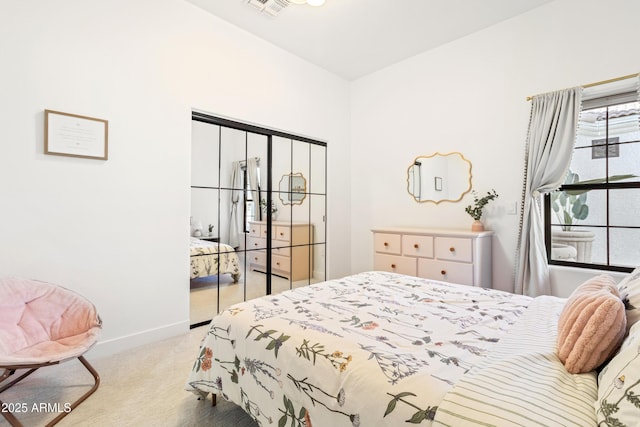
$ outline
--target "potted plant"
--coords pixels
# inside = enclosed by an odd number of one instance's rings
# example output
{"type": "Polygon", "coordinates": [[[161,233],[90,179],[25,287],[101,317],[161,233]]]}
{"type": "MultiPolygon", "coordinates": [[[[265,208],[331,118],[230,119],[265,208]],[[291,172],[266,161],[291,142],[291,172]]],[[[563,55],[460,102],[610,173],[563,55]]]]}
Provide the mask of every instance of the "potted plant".
{"type": "Polygon", "coordinates": [[[213,232],[214,226],[213,224],[209,224],[208,226],[208,230],[209,236],[213,236],[213,232]]]}
{"type": "MultiPolygon", "coordinates": [[[[557,254],[568,245],[576,249],[575,262],[591,262],[591,253],[592,243],[595,239],[595,235],[592,231],[575,229],[574,225],[579,221],[585,220],[589,215],[589,207],[587,203],[588,190],[584,189],[556,191],[551,193],[551,207],[559,222],[561,230],[552,230],[552,259],[558,259],[557,254]]],[[[563,185],[598,184],[607,183],[606,177],[581,181],[578,174],[570,170],[563,185]]],[[[609,177],[608,182],[618,181],[635,177],[632,173],[623,175],[617,175],[609,177]]]]}
{"type": "Polygon", "coordinates": [[[472,225],[472,231],[484,231],[484,226],[480,220],[483,214],[483,210],[486,205],[492,200],[499,198],[497,193],[493,188],[490,192],[489,190],[486,195],[480,198],[474,189],[472,192],[474,199],[474,205],[468,205],[464,210],[474,219],[474,223],[472,225]]]}
{"type": "MultiPolygon", "coordinates": [[[[264,215],[267,215],[267,202],[264,198],[260,200],[260,206],[262,211],[264,215]]],[[[277,210],[279,210],[277,208],[274,200],[273,199],[271,205],[271,209],[270,211],[273,219],[275,219],[277,210]]]]}

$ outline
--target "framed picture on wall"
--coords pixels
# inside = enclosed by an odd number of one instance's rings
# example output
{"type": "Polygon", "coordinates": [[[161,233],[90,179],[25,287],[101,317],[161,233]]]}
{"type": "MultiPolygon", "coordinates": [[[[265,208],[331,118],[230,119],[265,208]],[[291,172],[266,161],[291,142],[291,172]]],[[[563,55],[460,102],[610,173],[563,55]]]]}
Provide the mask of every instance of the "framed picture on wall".
{"type": "Polygon", "coordinates": [[[96,118],[50,110],[45,110],[44,153],[46,154],[104,160],[108,160],[108,121],[96,118]]]}
{"type": "Polygon", "coordinates": [[[436,176],[435,178],[434,176],[434,181],[435,191],[442,191],[442,177],[440,177],[436,176]]]}

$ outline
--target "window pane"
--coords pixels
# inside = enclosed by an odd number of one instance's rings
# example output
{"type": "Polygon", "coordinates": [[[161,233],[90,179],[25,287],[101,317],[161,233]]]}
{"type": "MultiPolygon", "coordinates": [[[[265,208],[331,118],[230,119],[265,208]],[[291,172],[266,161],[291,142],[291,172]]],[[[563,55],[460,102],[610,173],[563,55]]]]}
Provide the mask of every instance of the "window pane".
{"type": "Polygon", "coordinates": [[[614,137],[618,137],[620,142],[637,141],[640,137],[639,120],[638,111],[639,103],[637,102],[608,107],[608,130],[609,138],[614,137]]]}
{"type": "Polygon", "coordinates": [[[558,227],[552,227],[552,248],[551,259],[557,260],[590,263],[606,263],[606,229],[602,228],[589,228],[583,227],[578,230],[563,231],[558,227]]]}
{"type": "Polygon", "coordinates": [[[591,142],[589,142],[589,146],[581,149],[575,148],[570,167],[570,171],[578,174],[577,180],[578,182],[587,180],[598,179],[603,179],[606,175],[606,159],[592,159],[592,151],[591,142]]]}
{"type": "Polygon", "coordinates": [[[609,196],[610,198],[610,226],[640,226],[640,215],[638,214],[640,211],[640,189],[619,189],[617,190],[610,190],[609,196]]]}
{"type": "Polygon", "coordinates": [[[564,230],[570,230],[576,225],[606,225],[606,190],[591,190],[577,194],[571,192],[559,191],[551,193],[552,211],[552,224],[562,225],[564,230]]]}
{"type": "Polygon", "coordinates": [[[634,268],[640,264],[640,245],[637,243],[640,238],[640,229],[622,229],[612,228],[610,231],[610,239],[611,265],[630,267],[634,267],[634,268]]]}
{"type": "Polygon", "coordinates": [[[610,176],[623,175],[631,174],[637,176],[629,179],[619,180],[615,182],[636,182],[640,181],[640,143],[636,142],[631,143],[619,144],[619,157],[609,158],[609,172],[610,176]]]}
{"type": "Polygon", "coordinates": [[[604,121],[600,118],[606,115],[606,108],[598,108],[596,109],[588,110],[581,112],[578,124],[576,144],[575,148],[584,147],[590,147],[592,139],[604,138],[606,135],[606,121],[604,121]]]}

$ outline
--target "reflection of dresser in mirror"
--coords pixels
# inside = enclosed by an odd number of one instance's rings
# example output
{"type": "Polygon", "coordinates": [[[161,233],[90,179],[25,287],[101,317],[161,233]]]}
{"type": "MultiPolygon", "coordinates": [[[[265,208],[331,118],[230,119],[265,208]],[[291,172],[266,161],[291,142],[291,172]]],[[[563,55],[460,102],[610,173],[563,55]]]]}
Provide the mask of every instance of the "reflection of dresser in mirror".
{"type": "MultiPolygon", "coordinates": [[[[309,279],[313,270],[313,224],[305,223],[295,223],[280,221],[272,221],[272,252],[271,273],[295,281],[309,279]]],[[[247,248],[250,252],[248,256],[251,270],[262,272],[267,272],[266,264],[267,260],[266,252],[267,242],[267,225],[265,221],[251,221],[247,248]]]]}

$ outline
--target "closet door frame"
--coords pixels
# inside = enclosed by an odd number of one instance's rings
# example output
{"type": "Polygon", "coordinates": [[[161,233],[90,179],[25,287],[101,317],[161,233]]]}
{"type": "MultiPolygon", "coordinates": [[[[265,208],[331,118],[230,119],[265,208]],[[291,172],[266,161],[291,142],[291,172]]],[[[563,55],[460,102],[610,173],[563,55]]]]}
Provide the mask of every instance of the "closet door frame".
{"type": "MultiPolygon", "coordinates": [[[[323,270],[324,274],[324,278],[326,281],[326,267],[327,227],[326,223],[327,213],[327,180],[328,176],[327,171],[327,144],[328,143],[307,137],[246,123],[233,120],[196,111],[192,111],[192,121],[196,121],[218,126],[266,136],[267,140],[267,177],[266,200],[267,206],[271,206],[274,194],[273,189],[273,137],[279,137],[324,147],[324,194],[325,198],[324,209],[324,240],[323,244],[325,249],[323,270]]],[[[267,230],[266,255],[266,295],[270,295],[272,291],[272,225],[273,219],[270,210],[267,210],[266,221],[267,230]]],[[[220,313],[220,298],[218,294],[217,303],[217,312],[220,313]]],[[[315,249],[315,242],[309,245],[315,249]]],[[[245,287],[244,299],[246,302],[246,289],[245,287]]]]}

